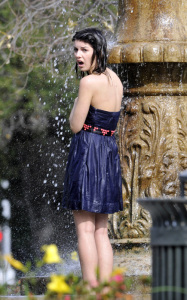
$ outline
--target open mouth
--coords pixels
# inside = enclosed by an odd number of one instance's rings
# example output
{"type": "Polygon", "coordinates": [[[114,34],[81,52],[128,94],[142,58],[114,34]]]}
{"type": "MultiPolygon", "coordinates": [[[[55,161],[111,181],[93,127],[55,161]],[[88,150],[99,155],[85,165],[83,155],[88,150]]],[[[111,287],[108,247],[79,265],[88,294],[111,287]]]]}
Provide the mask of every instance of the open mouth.
{"type": "Polygon", "coordinates": [[[78,66],[82,66],[83,64],[83,62],[81,61],[79,61],[77,62],[78,66]]]}

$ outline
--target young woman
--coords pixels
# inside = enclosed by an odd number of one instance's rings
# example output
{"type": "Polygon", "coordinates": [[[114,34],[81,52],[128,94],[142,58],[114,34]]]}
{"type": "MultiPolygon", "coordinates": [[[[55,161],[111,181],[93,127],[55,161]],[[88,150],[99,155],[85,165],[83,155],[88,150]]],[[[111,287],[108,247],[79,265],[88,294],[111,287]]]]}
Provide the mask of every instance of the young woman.
{"type": "Polygon", "coordinates": [[[119,117],[123,92],[123,87],[121,82],[117,75],[111,70],[106,67],[106,41],[100,30],[93,28],[88,28],[75,33],[73,38],[74,46],[74,54],[76,61],[76,67],[80,69],[82,76],[85,71],[87,75],[80,80],[79,92],[69,118],[70,126],[74,134],[72,139],[65,178],[64,186],[63,207],[72,210],[73,212],[78,240],[78,248],[83,278],[92,286],[97,286],[96,270],[99,269],[99,280],[102,281],[108,280],[113,268],[113,254],[111,245],[108,236],[107,228],[108,214],[123,210],[121,186],[121,173],[119,156],[114,134],[119,117]]]}

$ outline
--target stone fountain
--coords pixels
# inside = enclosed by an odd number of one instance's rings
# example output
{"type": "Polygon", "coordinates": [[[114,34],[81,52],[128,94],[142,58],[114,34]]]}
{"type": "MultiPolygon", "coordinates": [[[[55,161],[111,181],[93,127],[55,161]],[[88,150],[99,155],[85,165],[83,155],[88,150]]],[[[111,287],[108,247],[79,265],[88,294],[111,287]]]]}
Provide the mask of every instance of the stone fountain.
{"type": "Polygon", "coordinates": [[[174,197],[179,195],[179,183],[178,176],[179,172],[187,168],[187,17],[187,2],[183,0],[176,1],[172,0],[119,0],[119,17],[116,32],[117,41],[111,50],[109,56],[109,63],[114,65],[124,85],[124,107],[118,127],[119,139],[119,149],[122,167],[124,212],[113,215],[109,221],[110,230],[114,238],[113,242],[120,243],[141,243],[148,242],[150,223],[150,215],[137,203],[136,198],[153,197],[174,197]]]}

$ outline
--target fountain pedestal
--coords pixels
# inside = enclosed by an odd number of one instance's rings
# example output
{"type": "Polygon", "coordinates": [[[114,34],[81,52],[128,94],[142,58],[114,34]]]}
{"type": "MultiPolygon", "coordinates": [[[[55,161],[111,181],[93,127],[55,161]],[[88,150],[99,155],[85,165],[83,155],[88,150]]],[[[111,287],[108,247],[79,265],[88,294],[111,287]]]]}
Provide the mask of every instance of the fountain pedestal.
{"type": "Polygon", "coordinates": [[[119,149],[121,160],[123,183],[123,190],[124,212],[112,215],[109,221],[110,232],[114,239],[123,240],[138,239],[140,244],[142,239],[149,238],[150,216],[137,202],[136,198],[153,197],[175,197],[179,195],[179,186],[178,173],[187,168],[187,17],[187,4],[182,0],[177,1],[173,0],[163,1],[119,0],[119,18],[116,32],[117,42],[110,52],[109,61],[117,71],[124,85],[124,108],[122,112],[118,128],[119,138],[119,149]]]}

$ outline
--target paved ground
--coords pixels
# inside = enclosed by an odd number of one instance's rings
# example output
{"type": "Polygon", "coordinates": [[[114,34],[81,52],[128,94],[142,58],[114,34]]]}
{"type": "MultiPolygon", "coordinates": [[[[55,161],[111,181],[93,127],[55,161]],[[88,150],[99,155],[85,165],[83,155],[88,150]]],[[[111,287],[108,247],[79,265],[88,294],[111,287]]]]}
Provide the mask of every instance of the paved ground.
{"type": "Polygon", "coordinates": [[[117,267],[121,267],[126,269],[125,273],[127,277],[131,278],[132,282],[133,280],[133,285],[131,293],[133,296],[133,300],[151,300],[151,284],[145,285],[142,284],[142,280],[147,279],[145,278],[150,278],[151,274],[151,252],[150,247],[145,247],[147,246],[142,247],[138,246],[133,246],[132,249],[125,249],[123,248],[119,250],[114,250],[114,266],[117,267]]]}
{"type": "Polygon", "coordinates": [[[151,251],[149,247],[133,247],[133,249],[128,249],[114,250],[114,266],[116,266],[125,267],[127,276],[152,275],[151,274],[151,251]]]}

